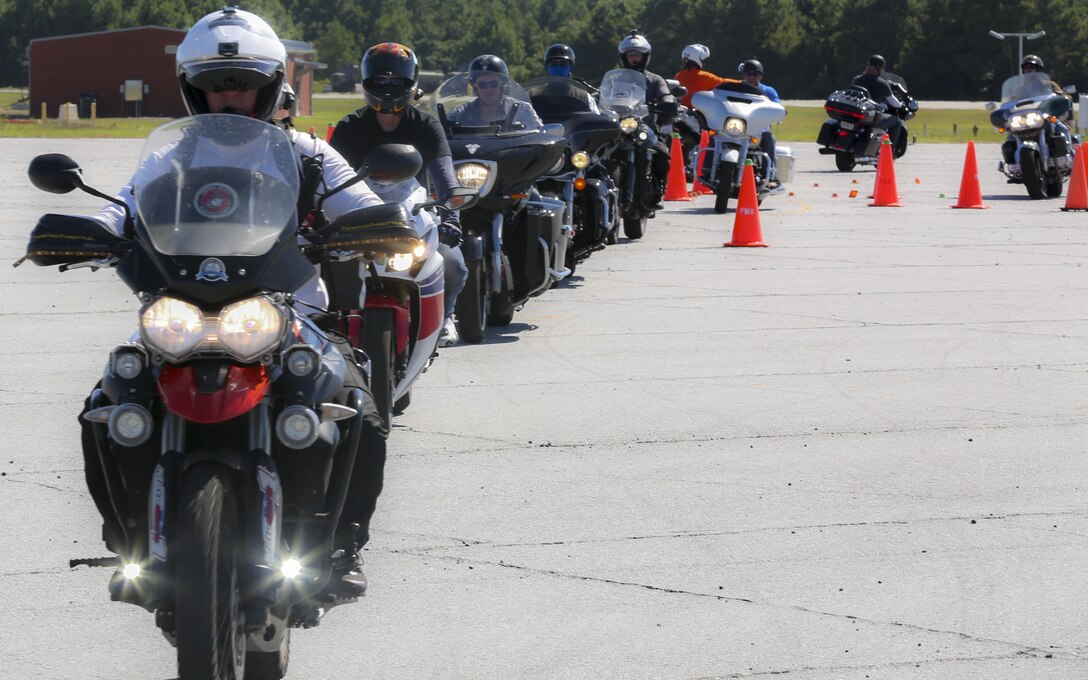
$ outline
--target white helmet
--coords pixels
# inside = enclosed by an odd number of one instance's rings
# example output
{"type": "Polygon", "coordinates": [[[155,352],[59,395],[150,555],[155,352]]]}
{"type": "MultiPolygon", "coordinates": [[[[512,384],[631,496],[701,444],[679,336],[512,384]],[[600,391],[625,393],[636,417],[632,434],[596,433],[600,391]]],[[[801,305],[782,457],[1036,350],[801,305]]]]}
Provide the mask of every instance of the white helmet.
{"type": "Polygon", "coordinates": [[[651,54],[651,46],[647,39],[635,30],[631,30],[629,34],[619,43],[618,48],[619,57],[621,64],[624,68],[634,68],[640,71],[644,71],[647,67],[649,63],[651,54]],[[629,65],[625,57],[627,52],[638,52],[643,54],[643,58],[638,65],[633,67],[629,65]]]}
{"type": "Polygon", "coordinates": [[[682,60],[692,62],[701,68],[704,60],[710,56],[710,51],[707,46],[700,44],[691,44],[683,47],[682,56],[682,60]]]}
{"type": "Polygon", "coordinates": [[[232,7],[228,7],[202,17],[188,32],[176,52],[177,73],[183,97],[189,113],[194,115],[209,112],[205,92],[231,89],[258,90],[254,116],[269,121],[280,106],[285,79],[287,54],[283,44],[269,25],[257,15],[232,7]]]}

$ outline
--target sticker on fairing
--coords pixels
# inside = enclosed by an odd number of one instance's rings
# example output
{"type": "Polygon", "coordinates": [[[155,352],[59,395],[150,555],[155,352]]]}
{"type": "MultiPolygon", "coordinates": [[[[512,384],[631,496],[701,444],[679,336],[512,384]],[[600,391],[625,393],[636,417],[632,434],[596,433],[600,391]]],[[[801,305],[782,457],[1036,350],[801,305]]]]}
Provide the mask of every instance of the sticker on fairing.
{"type": "Polygon", "coordinates": [[[150,552],[153,559],[164,562],[167,560],[167,544],[165,536],[166,497],[165,488],[165,472],[162,466],[158,465],[155,469],[152,481],[149,503],[149,540],[150,552]]]}
{"type": "Polygon", "coordinates": [[[262,509],[261,516],[264,553],[266,564],[271,565],[276,563],[279,544],[280,522],[281,489],[278,477],[275,473],[261,466],[257,466],[257,481],[262,497],[262,509]]]}

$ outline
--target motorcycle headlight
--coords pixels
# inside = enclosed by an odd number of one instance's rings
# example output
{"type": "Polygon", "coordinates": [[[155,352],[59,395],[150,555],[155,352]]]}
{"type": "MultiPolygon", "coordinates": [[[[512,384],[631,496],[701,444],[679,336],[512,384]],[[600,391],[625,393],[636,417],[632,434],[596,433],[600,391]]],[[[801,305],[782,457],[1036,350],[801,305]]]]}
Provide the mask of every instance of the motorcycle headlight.
{"type": "Polygon", "coordinates": [[[140,316],[140,328],[142,339],[147,346],[168,358],[176,360],[192,352],[200,344],[204,337],[204,319],[201,310],[193,304],[163,296],[147,307],[140,316]]]}
{"type": "Polygon", "coordinates": [[[743,119],[732,117],[725,121],[724,129],[727,134],[737,137],[744,136],[746,131],[746,123],[743,119]]]}
{"type": "Polygon", "coordinates": [[[486,165],[478,163],[464,163],[457,166],[456,171],[456,175],[459,182],[462,186],[474,189],[479,191],[486,185],[491,170],[486,165]]]}
{"type": "Polygon", "coordinates": [[[415,259],[414,255],[411,253],[399,253],[394,255],[387,260],[387,265],[390,270],[398,272],[408,271],[414,263],[415,259]]]}
{"type": "Polygon", "coordinates": [[[221,346],[232,355],[243,362],[251,361],[276,347],[282,339],[286,324],[286,317],[282,309],[264,296],[252,298],[228,305],[221,310],[219,317],[218,340],[221,346]]]}
{"type": "Polygon", "coordinates": [[[634,117],[625,117],[620,121],[619,126],[622,132],[626,134],[632,134],[639,126],[639,120],[634,117]]]}
{"type": "Polygon", "coordinates": [[[574,167],[580,169],[584,168],[589,165],[590,160],[588,154],[582,151],[580,151],[573,154],[571,162],[574,167]]]}
{"type": "Polygon", "coordinates": [[[1041,127],[1045,121],[1045,117],[1038,112],[1033,111],[1023,114],[1019,114],[1011,116],[1008,123],[1009,128],[1014,131],[1021,131],[1041,127]]]}

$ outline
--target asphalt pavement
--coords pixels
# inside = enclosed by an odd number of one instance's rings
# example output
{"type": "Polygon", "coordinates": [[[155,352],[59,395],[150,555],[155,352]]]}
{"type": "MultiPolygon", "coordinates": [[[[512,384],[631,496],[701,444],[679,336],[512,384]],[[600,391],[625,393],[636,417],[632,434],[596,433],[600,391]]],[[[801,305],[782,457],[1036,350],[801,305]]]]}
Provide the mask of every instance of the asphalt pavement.
{"type": "MultiPolygon", "coordinates": [[[[638,242],[621,241],[580,265],[574,277],[531,302],[480,345],[443,349],[391,432],[386,480],[365,558],[371,589],[363,602],[331,611],[319,628],[295,632],[289,678],[473,679],[697,679],[787,677],[791,680],[940,679],[1064,680],[1088,676],[1085,569],[1088,558],[1088,274],[1088,213],[1059,211],[1065,200],[1033,201],[997,174],[998,145],[977,146],[984,210],[953,210],[966,154],[961,145],[916,145],[894,166],[901,208],[870,207],[874,169],[842,173],[811,144],[795,144],[796,175],[787,192],[765,199],[759,217],[766,248],[727,248],[735,215],[714,215],[711,196],[667,205],[638,242]]],[[[71,557],[102,556],[96,512],[84,488],[75,416],[111,349],[134,329],[136,301],[110,271],[68,273],[25,265],[0,275],[0,316],[4,330],[0,398],[0,678],[173,678],[175,656],[145,611],[107,599],[108,569],[66,568],[71,557]]],[[[87,182],[111,192],[127,178],[140,150],[136,140],[4,140],[0,142],[0,257],[9,263],[23,254],[27,234],[41,212],[91,212],[102,202],[86,195],[47,195],[30,187],[24,171],[33,154],[64,150],[82,163],[87,182]]]]}

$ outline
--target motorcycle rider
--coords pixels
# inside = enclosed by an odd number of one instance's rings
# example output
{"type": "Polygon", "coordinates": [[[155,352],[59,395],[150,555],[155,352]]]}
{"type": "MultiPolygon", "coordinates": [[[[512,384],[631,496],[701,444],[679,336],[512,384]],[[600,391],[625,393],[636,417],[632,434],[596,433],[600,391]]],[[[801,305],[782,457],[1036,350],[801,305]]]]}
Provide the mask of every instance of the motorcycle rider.
{"type": "MultiPolygon", "coordinates": [[[[1036,55],[1030,54],[1024,56],[1021,65],[1021,74],[1042,73],[1045,67],[1042,59],[1036,55]]],[[[1016,164],[1015,156],[1017,145],[1015,138],[1010,132],[1002,146],[1003,159],[1009,164],[1016,164]]],[[[1071,113],[1066,115],[1065,120],[1058,119],[1055,124],[1065,140],[1066,149],[1072,149],[1072,138],[1067,122],[1071,113]]],[[[1071,96],[1065,92],[1057,82],[1051,79],[1044,81],[1053,93],[1071,100],[1071,96]]],[[[1017,180],[1010,180],[1011,184],[1017,180]]]]}
{"type": "Polygon", "coordinates": [[[517,100],[507,94],[509,77],[509,71],[506,63],[496,55],[485,54],[476,57],[470,62],[468,73],[476,98],[457,106],[447,114],[448,119],[466,125],[477,126],[501,123],[506,119],[511,106],[516,104],[518,108],[513,122],[528,130],[541,129],[543,123],[529,102],[517,100]]]}
{"type": "MultiPolygon", "coordinates": [[[[763,83],[762,80],[764,69],[760,61],[753,58],[745,61],[739,65],[738,70],[742,75],[745,83],[758,89],[773,102],[781,103],[780,97],[775,88],[763,83]]],[[[769,186],[772,190],[780,188],[781,184],[774,172],[776,167],[775,158],[776,141],[772,131],[768,128],[763,131],[761,135],[760,147],[767,155],[772,172],[769,186]]]]}
{"type": "MultiPolygon", "coordinates": [[[[544,55],[544,62],[546,71],[549,76],[573,79],[589,87],[585,81],[573,76],[573,68],[576,62],[575,52],[569,45],[558,43],[548,47],[544,55]]],[[[599,108],[595,100],[582,89],[572,87],[566,92],[553,94],[550,88],[544,92],[550,96],[569,96],[585,102],[592,113],[599,113],[599,108]]]]}
{"type": "MultiPolygon", "coordinates": [[[[176,71],[185,105],[190,114],[220,113],[237,114],[271,122],[281,109],[290,107],[284,99],[287,54],[285,48],[270,26],[260,16],[230,7],[205,15],[190,29],[176,50],[176,71]]],[[[325,593],[338,597],[358,597],[367,589],[358,552],[368,540],[369,522],[382,489],[387,430],[361,372],[351,359],[348,363],[348,386],[363,390],[366,411],[348,495],[337,531],[337,548],[343,548],[345,557],[338,561],[325,593]]],[[[346,161],[323,140],[288,128],[287,132],[300,158],[300,173],[305,168],[319,168],[323,175],[314,195],[300,197],[300,201],[313,201],[356,175],[346,161]]],[[[121,529],[116,527],[97,453],[93,426],[80,417],[86,476],[89,491],[105,521],[104,532],[108,547],[116,544],[121,529]]],[[[330,197],[323,205],[323,212],[331,219],[348,211],[383,203],[362,181],[330,197]]],[[[294,296],[304,307],[322,311],[328,307],[328,294],[316,270],[314,276],[294,296]]],[[[125,213],[121,207],[109,202],[95,217],[107,228],[121,235],[125,230],[125,213]]],[[[135,216],[135,192],[143,187],[143,175],[139,169],[117,195],[135,216]]],[[[329,334],[348,358],[352,352],[345,339],[329,334]]]]}
{"type": "MultiPolygon", "coordinates": [[[[652,112],[657,104],[675,104],[675,100],[663,77],[648,70],[652,49],[650,42],[636,30],[632,30],[618,44],[619,61],[622,68],[638,71],[646,77],[646,101],[652,112]]],[[[670,157],[670,150],[659,133],[650,158],[651,167],[657,187],[657,191],[653,205],[655,210],[664,208],[661,199],[668,174],[670,157]]],[[[658,133],[662,124],[670,122],[666,117],[651,113],[647,122],[658,133]]]]}
{"type": "MultiPolygon", "coordinates": [[[[437,196],[445,197],[451,188],[459,186],[453,167],[450,148],[440,123],[434,117],[412,105],[417,96],[419,71],[418,59],[412,50],[400,43],[386,42],[372,46],[365,52],[361,62],[361,79],[366,105],[347,115],[337,124],[330,139],[331,146],[342,154],[352,167],[358,167],[374,147],[390,143],[408,144],[420,151],[427,174],[434,184],[437,196]]],[[[455,346],[459,338],[453,315],[456,299],[466,282],[468,273],[460,247],[462,236],[458,211],[442,210],[442,221],[438,228],[440,245],[438,251],[444,259],[445,303],[444,324],[439,341],[440,346],[455,346]]]]}
{"type": "Polygon", "coordinates": [[[703,62],[711,55],[708,47],[702,44],[689,44],[682,49],[682,58],[683,68],[673,77],[683,86],[687,89],[687,93],[680,99],[680,104],[688,108],[692,107],[691,97],[697,92],[710,90],[724,83],[740,83],[740,80],[722,77],[703,69],[703,62]]]}
{"type": "Polygon", "coordinates": [[[877,104],[882,105],[884,112],[874,121],[874,126],[884,129],[888,134],[894,149],[899,148],[899,137],[905,133],[900,116],[891,111],[897,111],[903,108],[906,104],[897,98],[887,80],[880,76],[885,72],[886,60],[880,54],[873,54],[868,58],[867,65],[864,72],[853,79],[851,85],[863,87],[869,92],[870,96],[877,104]]]}

